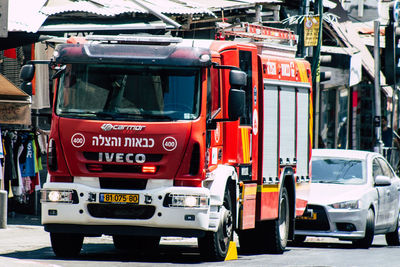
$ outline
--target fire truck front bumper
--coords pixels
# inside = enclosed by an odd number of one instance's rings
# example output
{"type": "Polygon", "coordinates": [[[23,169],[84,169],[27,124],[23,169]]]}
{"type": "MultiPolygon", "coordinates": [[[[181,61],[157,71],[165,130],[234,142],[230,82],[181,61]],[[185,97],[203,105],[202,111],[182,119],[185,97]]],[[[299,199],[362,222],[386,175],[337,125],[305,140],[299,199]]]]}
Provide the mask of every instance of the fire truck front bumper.
{"type": "Polygon", "coordinates": [[[42,222],[47,232],[79,233],[92,236],[104,234],[115,235],[113,234],[168,236],[201,237],[205,231],[216,231],[220,222],[219,206],[210,205],[210,191],[206,188],[184,187],[164,187],[142,190],[120,190],[100,189],[81,184],[61,183],[46,183],[41,192],[42,216],[42,222]]]}

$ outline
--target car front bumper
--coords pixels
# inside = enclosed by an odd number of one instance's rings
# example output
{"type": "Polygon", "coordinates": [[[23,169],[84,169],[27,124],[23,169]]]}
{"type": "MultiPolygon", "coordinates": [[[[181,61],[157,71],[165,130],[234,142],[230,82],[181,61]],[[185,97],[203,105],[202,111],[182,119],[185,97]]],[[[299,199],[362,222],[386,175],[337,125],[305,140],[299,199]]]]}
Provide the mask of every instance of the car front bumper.
{"type": "Polygon", "coordinates": [[[296,220],[296,226],[295,235],[309,236],[330,237],[346,240],[351,240],[363,238],[365,235],[366,219],[368,211],[363,209],[335,209],[325,206],[313,206],[316,210],[316,218],[311,217],[299,219],[296,220]]]}

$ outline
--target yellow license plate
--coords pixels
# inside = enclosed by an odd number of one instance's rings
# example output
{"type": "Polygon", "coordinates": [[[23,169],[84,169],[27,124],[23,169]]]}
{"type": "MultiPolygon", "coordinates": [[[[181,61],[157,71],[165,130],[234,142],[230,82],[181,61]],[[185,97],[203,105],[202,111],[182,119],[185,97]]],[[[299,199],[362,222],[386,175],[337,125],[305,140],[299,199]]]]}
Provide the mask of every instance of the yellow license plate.
{"type": "Polygon", "coordinates": [[[100,195],[100,199],[99,199],[101,203],[123,203],[138,204],[139,202],[139,195],[137,194],[127,194],[107,193],[101,193],[100,195]]]}
{"type": "Polygon", "coordinates": [[[304,220],[316,220],[317,218],[317,213],[313,213],[312,216],[301,216],[297,219],[304,220]]]}

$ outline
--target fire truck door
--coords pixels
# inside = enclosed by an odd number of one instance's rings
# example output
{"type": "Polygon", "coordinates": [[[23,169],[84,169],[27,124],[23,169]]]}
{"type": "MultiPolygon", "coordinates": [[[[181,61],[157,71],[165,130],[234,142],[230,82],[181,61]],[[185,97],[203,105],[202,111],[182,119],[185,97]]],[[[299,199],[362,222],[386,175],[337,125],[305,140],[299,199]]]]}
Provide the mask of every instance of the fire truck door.
{"type": "Polygon", "coordinates": [[[239,157],[239,179],[244,182],[242,190],[242,202],[240,218],[240,226],[241,230],[255,228],[256,209],[257,179],[257,166],[256,162],[257,156],[257,149],[258,117],[256,108],[257,102],[257,53],[256,49],[239,49],[239,68],[247,74],[247,84],[243,89],[245,92],[246,99],[245,108],[245,115],[240,119],[239,134],[239,144],[241,141],[242,153],[242,158],[239,157]]]}

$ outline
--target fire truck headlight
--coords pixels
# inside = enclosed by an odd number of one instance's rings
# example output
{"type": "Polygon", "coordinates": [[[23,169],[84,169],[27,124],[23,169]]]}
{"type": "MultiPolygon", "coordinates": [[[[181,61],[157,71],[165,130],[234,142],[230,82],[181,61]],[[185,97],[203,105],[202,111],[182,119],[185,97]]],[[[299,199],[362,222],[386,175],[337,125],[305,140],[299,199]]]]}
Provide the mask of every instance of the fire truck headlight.
{"type": "Polygon", "coordinates": [[[170,200],[169,207],[177,207],[198,208],[208,208],[209,204],[209,198],[206,196],[198,195],[194,195],[174,194],[170,194],[169,196],[170,200]]]}
{"type": "Polygon", "coordinates": [[[184,206],[190,207],[194,207],[197,206],[197,201],[196,197],[192,196],[186,196],[184,199],[184,206]]]}
{"type": "Polygon", "coordinates": [[[78,200],[76,191],[72,190],[42,190],[41,193],[41,203],[46,202],[71,203],[78,203],[78,200]]]}
{"type": "Polygon", "coordinates": [[[200,61],[202,62],[206,62],[210,61],[211,58],[210,55],[206,54],[202,54],[200,57],[200,61]]]}

